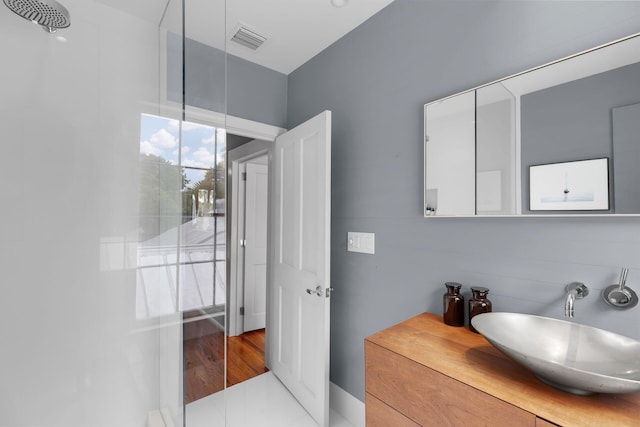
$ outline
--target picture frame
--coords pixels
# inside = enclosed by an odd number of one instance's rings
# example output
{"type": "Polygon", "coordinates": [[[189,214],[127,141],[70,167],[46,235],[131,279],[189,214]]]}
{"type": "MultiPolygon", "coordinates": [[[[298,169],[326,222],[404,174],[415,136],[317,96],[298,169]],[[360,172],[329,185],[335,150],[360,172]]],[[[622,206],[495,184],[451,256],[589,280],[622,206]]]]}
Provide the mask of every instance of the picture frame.
{"type": "Polygon", "coordinates": [[[531,211],[605,211],[610,209],[609,184],[609,158],[601,158],[535,165],[529,166],[529,201],[531,211]]]}

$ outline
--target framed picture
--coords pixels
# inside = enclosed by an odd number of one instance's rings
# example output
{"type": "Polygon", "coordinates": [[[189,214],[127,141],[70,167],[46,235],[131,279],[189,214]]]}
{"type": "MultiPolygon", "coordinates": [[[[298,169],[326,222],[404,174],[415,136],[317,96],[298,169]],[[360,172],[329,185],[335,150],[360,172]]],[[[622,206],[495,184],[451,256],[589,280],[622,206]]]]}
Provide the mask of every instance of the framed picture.
{"type": "Polygon", "coordinates": [[[582,211],[609,210],[609,158],[593,159],[530,166],[529,170],[530,182],[530,211],[582,211]]]}

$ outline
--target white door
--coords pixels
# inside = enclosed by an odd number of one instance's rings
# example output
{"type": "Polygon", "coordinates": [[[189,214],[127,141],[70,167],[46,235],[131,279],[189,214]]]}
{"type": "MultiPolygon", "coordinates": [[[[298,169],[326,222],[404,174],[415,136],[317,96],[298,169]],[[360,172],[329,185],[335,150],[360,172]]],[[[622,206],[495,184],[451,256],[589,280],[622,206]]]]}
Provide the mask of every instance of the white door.
{"type": "Polygon", "coordinates": [[[246,167],[245,238],[244,295],[244,332],[265,328],[266,298],[266,273],[267,237],[267,226],[268,174],[268,165],[247,163],[246,167]]]}
{"type": "Polygon", "coordinates": [[[326,111],[275,139],[272,167],[272,199],[269,268],[271,308],[269,326],[269,359],[272,371],[290,391],[321,427],[329,426],[329,339],[330,287],[331,141],[331,111],[326,111]]]}

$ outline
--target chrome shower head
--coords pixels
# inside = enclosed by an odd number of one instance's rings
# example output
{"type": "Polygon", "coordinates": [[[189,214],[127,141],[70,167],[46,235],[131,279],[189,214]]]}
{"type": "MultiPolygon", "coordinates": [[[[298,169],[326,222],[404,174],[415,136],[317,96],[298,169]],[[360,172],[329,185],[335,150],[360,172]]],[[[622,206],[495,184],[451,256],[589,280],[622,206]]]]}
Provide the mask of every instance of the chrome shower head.
{"type": "Polygon", "coordinates": [[[70,27],[70,16],[68,10],[63,6],[54,0],[3,0],[5,4],[11,11],[24,18],[43,27],[48,32],[53,33],[58,29],[70,27]]]}

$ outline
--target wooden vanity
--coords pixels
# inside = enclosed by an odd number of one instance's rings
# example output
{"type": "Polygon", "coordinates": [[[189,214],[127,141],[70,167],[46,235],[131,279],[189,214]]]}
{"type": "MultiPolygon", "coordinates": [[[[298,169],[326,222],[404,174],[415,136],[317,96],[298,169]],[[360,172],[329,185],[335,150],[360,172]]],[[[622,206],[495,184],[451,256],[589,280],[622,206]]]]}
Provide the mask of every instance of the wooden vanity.
{"type": "Polygon", "coordinates": [[[516,363],[488,343],[481,335],[470,332],[467,328],[446,326],[439,315],[424,313],[365,338],[365,359],[366,423],[367,427],[466,426],[586,426],[603,427],[640,426],[640,394],[615,395],[603,394],[580,396],[557,390],[541,382],[527,369],[516,363]]]}

